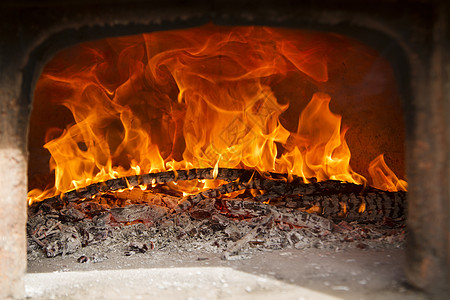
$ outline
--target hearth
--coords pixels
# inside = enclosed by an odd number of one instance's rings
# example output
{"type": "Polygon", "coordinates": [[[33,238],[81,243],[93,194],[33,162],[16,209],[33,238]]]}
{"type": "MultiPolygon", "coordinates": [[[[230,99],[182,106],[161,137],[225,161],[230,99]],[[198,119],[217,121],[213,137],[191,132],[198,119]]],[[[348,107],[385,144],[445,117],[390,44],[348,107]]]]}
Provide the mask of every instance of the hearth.
{"type": "MultiPolygon", "coordinates": [[[[83,177],[65,176],[69,167],[64,168],[56,156],[62,144],[47,144],[57,169],[56,186],[37,198],[29,198],[31,214],[40,210],[51,215],[53,209],[64,209],[64,215],[71,223],[81,212],[99,219],[95,204],[111,209],[112,221],[120,223],[143,222],[147,226],[165,220],[167,212],[177,215],[176,222],[181,222],[186,210],[197,224],[214,217],[211,224],[187,235],[202,235],[212,226],[226,227],[224,216],[240,219],[252,217],[256,223],[247,228],[248,235],[234,238],[235,243],[224,255],[229,258],[250,241],[257,248],[262,241],[255,238],[269,224],[325,230],[346,230],[344,222],[334,229],[329,220],[349,221],[361,218],[393,227],[390,219],[404,216],[405,200],[405,182],[397,179],[394,173],[404,178],[404,163],[408,180],[408,275],[410,283],[437,297],[445,296],[448,274],[448,190],[447,118],[449,93],[446,87],[448,56],[445,41],[448,36],[448,5],[435,2],[414,2],[405,7],[388,1],[363,7],[350,1],[339,6],[331,1],[324,6],[263,2],[257,8],[242,2],[224,5],[217,3],[149,3],[138,1],[131,4],[120,1],[57,4],[44,2],[38,5],[25,1],[3,5],[11,22],[4,22],[2,56],[11,58],[3,63],[2,84],[2,167],[12,172],[1,182],[8,195],[2,197],[2,238],[0,274],[7,277],[4,296],[20,297],[24,266],[27,165],[30,187],[42,189],[53,180],[39,174],[46,156],[36,150],[47,128],[39,126],[58,113],[58,119],[50,122],[62,128],[73,120],[68,112],[53,110],[50,90],[66,97],[67,90],[50,83],[78,78],[74,73],[58,77],[61,72],[71,70],[70,59],[76,59],[73,44],[107,37],[109,45],[122,44],[131,48],[142,39],[168,41],[175,31],[187,40],[192,29],[192,39],[199,39],[205,33],[217,32],[236,43],[249,44],[241,38],[251,31],[257,31],[256,37],[265,42],[272,36],[307,36],[324,47],[301,49],[291,41],[274,47],[282,50],[285,61],[275,57],[272,65],[258,66],[265,50],[239,62],[244,69],[253,64],[244,77],[259,70],[255,93],[247,82],[242,87],[248,94],[247,104],[237,110],[230,102],[221,107],[225,100],[212,103],[204,96],[206,111],[214,106],[216,119],[221,119],[220,112],[231,115],[220,125],[213,123],[207,129],[200,120],[197,126],[189,112],[198,108],[187,104],[199,95],[190,77],[174,76],[187,60],[199,60],[201,47],[181,59],[181,65],[165,65],[157,70],[159,74],[145,83],[175,102],[170,108],[180,118],[155,118],[159,132],[150,138],[160,141],[158,157],[144,158],[141,154],[129,156],[131,150],[108,161],[94,155],[95,166],[88,168],[91,173],[83,177]],[[334,106],[357,132],[379,132],[373,139],[340,132],[341,124],[331,125],[341,148],[346,148],[346,142],[339,139],[348,135],[350,147],[357,148],[351,165],[357,172],[344,166],[345,172],[332,173],[330,163],[318,171],[306,162],[309,148],[318,148],[313,144],[301,144],[310,131],[303,132],[301,112],[327,106],[332,120],[334,106]],[[338,86],[326,86],[329,74],[356,79],[345,62],[364,67],[353,54],[338,66],[330,62],[323,64],[318,57],[331,57],[330,49],[338,49],[336,40],[347,46],[347,55],[356,47],[366,47],[372,79],[354,92],[368,101],[378,99],[388,105],[389,116],[368,105],[367,110],[383,120],[380,127],[371,127],[370,121],[358,128],[358,110],[351,112],[343,99],[352,95],[348,93],[339,94],[338,86]],[[247,147],[258,156],[250,158],[244,150],[234,151],[237,146],[223,142],[256,130],[266,139],[262,142],[254,138],[247,147]],[[296,94],[285,90],[290,83],[303,92],[304,104],[284,100],[296,94]],[[221,140],[200,139],[200,131],[215,128],[221,140]],[[146,199],[146,210],[128,211],[137,207],[132,199],[146,199]],[[386,166],[381,155],[367,172],[368,162],[384,151],[388,162],[386,166]],[[270,68],[284,75],[297,68],[303,75],[281,77],[270,68]],[[40,113],[28,122],[31,102],[40,113]],[[366,184],[365,178],[377,173],[385,175],[366,184]],[[372,97],[367,95],[385,89],[386,81],[390,82],[388,91],[372,97]],[[184,179],[195,182],[194,186],[177,186],[184,179]],[[47,76],[50,89],[39,79],[41,72],[47,76]],[[299,59],[297,51],[305,53],[310,60],[299,59]],[[152,86],[154,78],[168,82],[152,86]],[[28,164],[24,154],[28,145],[30,153],[28,164]],[[174,79],[179,90],[169,90],[174,79]],[[376,155],[366,149],[375,149],[384,148],[376,155]],[[240,153],[241,161],[229,154],[240,153]],[[164,135],[171,137],[172,143],[163,140],[164,135]],[[384,180],[388,177],[395,180],[387,185],[384,180]],[[176,103],[185,104],[188,109],[177,107],[176,103]],[[53,69],[58,63],[63,66],[61,70],[53,69]],[[403,13],[393,20],[401,7],[403,13]],[[351,182],[343,184],[329,179],[351,182]],[[294,200],[289,195],[302,195],[294,200]],[[142,218],[129,218],[135,213],[142,218]],[[378,51],[378,58],[369,51],[378,51]],[[259,108],[267,113],[258,114],[259,108]]],[[[114,69],[96,70],[105,92],[117,94],[114,69]]],[[[113,120],[103,125],[93,122],[95,128],[118,126],[119,133],[106,133],[110,139],[129,133],[140,136],[133,126],[127,128],[113,120]]],[[[32,236],[37,245],[59,225],[50,218],[44,229],[35,227],[32,236]]],[[[88,153],[94,144],[86,139],[75,140],[74,156],[88,153]]],[[[80,111],[74,118],[81,125],[84,106],[75,98],[64,104],[80,111]]],[[[332,161],[350,159],[339,155],[346,150],[336,147],[324,155],[332,161]]],[[[204,68],[216,64],[227,67],[222,59],[228,54],[221,54],[197,67],[204,68]]],[[[150,244],[131,243],[130,252],[145,252],[155,246],[150,244]]],[[[149,117],[127,119],[125,112],[115,110],[123,124],[149,117]]],[[[141,52],[128,52],[121,59],[132,60],[141,52]]],[[[67,248],[48,248],[48,253],[65,253],[67,248]]],[[[133,148],[144,147],[144,140],[137,137],[133,148]]],[[[290,245],[299,244],[299,235],[291,235],[290,245]]],[[[223,85],[211,89],[223,98],[223,85]]],[[[331,122],[319,116],[312,119],[318,123],[331,122]]],[[[207,77],[200,70],[196,75],[207,83],[207,77]]],[[[65,131],[73,137],[78,125],[65,131]]],[[[79,241],[92,242],[87,232],[79,241]]],[[[210,39],[214,47],[223,41],[210,39]]],[[[160,97],[162,112],[167,103],[160,97]]],[[[313,136],[318,136],[317,129],[309,129],[313,136]]],[[[53,130],[53,137],[65,135],[53,130]]],[[[117,148],[129,146],[112,142],[117,148]]],[[[81,261],[98,258],[80,257],[81,261]]],[[[137,69],[129,70],[130,74],[137,74],[137,69]]],[[[145,146],[152,154],[155,148],[145,146]]],[[[80,163],[86,165],[91,157],[80,163]]]]}
{"type": "MultiPolygon", "coordinates": [[[[290,247],[303,248],[323,240],[331,244],[340,241],[363,240],[364,229],[353,229],[361,223],[374,222],[387,229],[402,240],[407,183],[396,176],[384,161],[383,152],[402,175],[404,130],[400,101],[389,65],[379,54],[356,41],[337,34],[257,26],[220,26],[208,24],[199,27],[106,39],[84,43],[61,51],[45,67],[36,85],[29,135],[30,146],[29,185],[40,187],[29,191],[28,245],[31,251],[43,249],[48,257],[76,253],[79,249],[106,239],[117,226],[141,222],[148,227],[169,228],[174,232],[172,240],[201,237],[209,248],[212,239],[227,260],[239,254],[240,249],[252,243],[271,249],[290,247]],[[348,227],[348,236],[338,239],[330,232],[344,232],[348,227]],[[39,166],[38,161],[50,161],[50,168],[39,166]],[[342,111],[343,116],[333,113],[330,107],[342,111]]],[[[130,247],[144,253],[150,248],[147,244],[134,242],[130,247]]],[[[157,252],[164,247],[160,241],[148,241],[157,252]]],[[[386,235],[366,228],[370,237],[386,235]]]]}

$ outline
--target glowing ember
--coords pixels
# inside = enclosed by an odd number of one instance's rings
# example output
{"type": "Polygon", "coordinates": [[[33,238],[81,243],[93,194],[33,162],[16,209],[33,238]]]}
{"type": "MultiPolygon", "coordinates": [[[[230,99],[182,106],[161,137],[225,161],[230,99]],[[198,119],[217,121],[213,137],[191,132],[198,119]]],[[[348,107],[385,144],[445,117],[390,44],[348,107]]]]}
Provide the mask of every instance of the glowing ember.
{"type": "MultiPolygon", "coordinates": [[[[318,84],[327,83],[330,45],[322,35],[307,35],[302,39],[296,31],[285,31],[262,27],[221,27],[209,25],[200,28],[109,39],[90,43],[63,51],[46,67],[38,82],[36,97],[49,97],[53,103],[63,105],[71,111],[74,122],[63,131],[54,129],[48,131],[45,147],[51,154],[50,167],[55,173],[55,185],[44,192],[37,190],[30,191],[29,198],[31,202],[92,183],[122,176],[169,170],[197,168],[253,168],[258,170],[294,174],[305,178],[315,177],[319,180],[332,179],[364,184],[367,180],[350,168],[350,150],[345,140],[346,130],[341,130],[341,117],[329,111],[330,95],[324,92],[311,93],[312,97],[298,118],[288,118],[288,110],[295,99],[288,103],[278,100],[273,87],[288,75],[296,74],[318,84]]],[[[369,169],[373,186],[391,191],[406,190],[406,182],[398,179],[379,155],[369,169]]],[[[189,193],[219,185],[216,181],[195,180],[170,184],[171,188],[189,193]]]]}

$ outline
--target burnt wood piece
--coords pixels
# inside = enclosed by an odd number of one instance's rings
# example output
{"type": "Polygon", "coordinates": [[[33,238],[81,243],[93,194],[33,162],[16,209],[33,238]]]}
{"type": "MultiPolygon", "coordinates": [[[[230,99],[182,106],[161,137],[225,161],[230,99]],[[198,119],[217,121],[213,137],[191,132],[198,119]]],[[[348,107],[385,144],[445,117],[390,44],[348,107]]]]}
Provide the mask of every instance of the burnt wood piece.
{"type": "Polygon", "coordinates": [[[404,217],[406,205],[406,193],[402,191],[394,192],[383,191],[372,187],[330,180],[328,181],[307,184],[303,183],[292,184],[283,182],[270,182],[266,180],[262,182],[262,189],[268,192],[253,198],[257,201],[268,202],[280,198],[290,202],[288,206],[292,208],[300,208],[308,209],[314,207],[318,208],[322,216],[329,217],[336,220],[344,218],[348,221],[354,220],[363,221],[372,221],[379,220],[385,217],[396,218],[404,217]]]}
{"type": "Polygon", "coordinates": [[[200,201],[207,198],[216,198],[222,195],[236,191],[246,189],[255,189],[267,192],[254,198],[254,200],[261,202],[269,202],[272,200],[281,198],[288,200],[290,208],[303,208],[308,209],[312,207],[317,207],[322,216],[338,219],[354,220],[369,221],[379,220],[385,217],[396,218],[403,217],[405,213],[406,201],[406,192],[391,192],[379,190],[372,187],[331,180],[327,181],[312,183],[305,183],[297,181],[289,182],[278,181],[267,179],[258,178],[247,182],[243,182],[237,181],[222,185],[216,188],[204,191],[197,194],[188,196],[183,199],[175,209],[178,212],[187,209],[196,204],[200,201]]]}
{"type": "MultiPolygon", "coordinates": [[[[52,205],[59,203],[75,202],[81,199],[90,198],[101,193],[115,191],[132,187],[136,187],[140,185],[147,185],[162,184],[171,182],[200,179],[214,179],[230,182],[234,181],[238,179],[242,182],[249,181],[253,178],[267,178],[275,182],[287,182],[288,174],[268,172],[261,174],[254,170],[243,169],[221,168],[217,168],[217,176],[214,178],[214,168],[197,169],[169,171],[139,175],[133,175],[91,184],[87,186],[69,191],[65,193],[48,198],[36,203],[39,205],[45,203],[52,205]]],[[[297,176],[292,176],[293,182],[303,182],[302,178],[297,176]]],[[[316,182],[316,178],[309,178],[309,182],[316,182]]]]}
{"type": "MultiPolygon", "coordinates": [[[[302,182],[291,183],[262,179],[255,179],[247,183],[235,182],[222,185],[214,189],[207,190],[197,194],[185,197],[174,210],[178,212],[188,209],[203,199],[220,197],[221,195],[244,189],[255,189],[267,191],[266,193],[252,198],[258,202],[270,202],[277,199],[286,199],[289,208],[297,208],[307,210],[314,207],[319,211],[322,216],[331,218],[337,220],[345,218],[348,221],[356,220],[361,221],[374,221],[383,219],[384,217],[397,218],[404,217],[406,204],[406,192],[391,192],[379,190],[374,188],[355,184],[335,181],[327,181],[316,183],[306,184],[302,182]]],[[[255,202],[247,202],[252,206],[255,202]]]]}
{"type": "MultiPolygon", "coordinates": [[[[128,201],[134,204],[149,204],[153,205],[166,206],[171,209],[177,206],[181,196],[173,196],[162,193],[157,192],[150,190],[142,190],[139,188],[135,188],[131,190],[126,190],[122,192],[106,192],[100,196],[100,202],[105,202],[111,207],[119,206],[119,207],[123,206],[128,201]]],[[[80,202],[85,204],[85,201],[80,202]]]]}
{"type": "MultiPolygon", "coordinates": [[[[172,171],[145,174],[141,175],[133,175],[91,184],[85,187],[69,191],[65,193],[48,198],[36,203],[37,204],[48,203],[46,204],[52,205],[56,203],[61,203],[74,202],[86,198],[90,198],[101,193],[115,191],[141,185],[161,184],[180,180],[181,181],[199,179],[215,179],[227,181],[233,181],[239,178],[248,180],[258,173],[254,170],[240,169],[218,168],[216,178],[214,178],[214,168],[204,168],[202,169],[196,169],[172,171]]],[[[268,176],[276,176],[276,179],[284,174],[268,173],[268,176]]]]}
{"type": "Polygon", "coordinates": [[[222,195],[241,190],[246,190],[254,189],[268,191],[275,190],[275,195],[277,196],[282,195],[282,191],[285,190],[287,195],[290,195],[294,193],[299,194],[305,194],[317,192],[317,187],[312,187],[308,184],[304,183],[301,179],[297,178],[288,183],[282,180],[259,178],[254,178],[246,182],[239,178],[239,180],[225,184],[213,189],[206,190],[196,194],[187,196],[179,203],[179,207],[176,208],[176,211],[184,210],[196,204],[200,201],[207,198],[216,198],[222,195]]]}
{"type": "Polygon", "coordinates": [[[184,211],[203,200],[209,198],[216,198],[221,196],[221,195],[241,190],[248,188],[248,185],[238,182],[230,182],[232,183],[223,184],[216,188],[211,189],[192,195],[187,196],[182,199],[178,204],[178,206],[173,211],[178,212],[184,211]]]}
{"type": "MultiPolygon", "coordinates": [[[[396,192],[381,191],[372,189],[358,193],[349,193],[323,194],[317,193],[309,195],[299,195],[282,198],[278,196],[277,199],[281,198],[285,206],[290,208],[316,211],[321,215],[325,217],[330,218],[336,221],[344,219],[347,221],[377,221],[387,217],[394,219],[405,217],[406,207],[406,193],[402,191],[396,192]]],[[[272,203],[272,199],[267,202],[272,203]]]]}
{"type": "MultiPolygon", "coordinates": [[[[216,178],[214,178],[214,168],[204,168],[202,169],[197,169],[170,171],[156,173],[152,173],[140,175],[133,175],[125,177],[117,178],[91,184],[85,187],[80,188],[58,195],[48,198],[36,203],[38,205],[45,203],[52,205],[62,203],[74,202],[81,199],[90,198],[101,193],[110,192],[137,186],[142,185],[147,185],[162,184],[172,182],[199,179],[215,179],[230,182],[238,179],[242,182],[249,181],[253,178],[267,178],[275,182],[287,182],[288,174],[269,172],[261,174],[255,170],[240,169],[218,168],[216,178]]],[[[296,176],[291,176],[292,182],[303,182],[303,178],[296,176]]],[[[309,182],[316,182],[316,178],[309,178],[309,182]]]]}
{"type": "Polygon", "coordinates": [[[364,194],[370,192],[379,192],[383,193],[386,192],[366,185],[362,185],[339,181],[334,180],[330,180],[318,182],[305,183],[301,181],[285,182],[269,180],[259,181],[257,189],[263,190],[267,192],[254,198],[258,201],[265,202],[280,197],[284,197],[292,195],[309,195],[318,194],[325,195],[348,194],[352,193],[359,194],[364,194]]]}
{"type": "Polygon", "coordinates": [[[305,195],[296,199],[297,207],[302,207],[307,208],[314,207],[319,207],[322,216],[329,217],[335,220],[344,219],[347,221],[376,221],[388,217],[394,219],[404,217],[406,208],[406,193],[401,191],[397,192],[370,191],[362,194],[353,193],[329,195],[305,195]]]}
{"type": "MultiPolygon", "coordinates": [[[[254,197],[255,201],[273,203],[281,199],[287,203],[286,207],[305,209],[313,208],[323,216],[338,219],[369,221],[379,220],[384,217],[397,218],[404,217],[406,192],[386,192],[367,186],[331,180],[316,183],[313,178],[309,183],[304,183],[301,177],[293,177],[291,182],[287,182],[287,175],[272,173],[260,174],[252,170],[218,168],[216,180],[233,181],[215,188],[182,198],[175,207],[171,207],[172,211],[178,212],[187,210],[204,199],[216,198],[235,191],[256,189],[265,193],[254,197]]],[[[114,191],[132,186],[167,183],[178,180],[213,179],[213,168],[162,172],[130,176],[93,184],[86,187],[71,191],[59,196],[52,197],[35,204],[40,205],[44,203],[54,205],[60,203],[72,202],[90,197],[96,194],[114,191]]]]}
{"type": "Polygon", "coordinates": [[[222,185],[218,187],[201,192],[197,194],[188,196],[184,198],[184,201],[189,201],[194,205],[203,199],[218,197],[221,195],[245,189],[254,189],[264,191],[266,192],[264,194],[256,196],[255,200],[262,202],[264,202],[281,197],[300,195],[312,195],[316,194],[325,195],[352,194],[365,194],[369,193],[382,194],[387,192],[367,186],[332,180],[320,182],[304,183],[302,179],[295,178],[292,182],[288,182],[280,180],[275,180],[271,178],[262,178],[258,177],[246,182],[240,179],[234,182],[222,185]]]}

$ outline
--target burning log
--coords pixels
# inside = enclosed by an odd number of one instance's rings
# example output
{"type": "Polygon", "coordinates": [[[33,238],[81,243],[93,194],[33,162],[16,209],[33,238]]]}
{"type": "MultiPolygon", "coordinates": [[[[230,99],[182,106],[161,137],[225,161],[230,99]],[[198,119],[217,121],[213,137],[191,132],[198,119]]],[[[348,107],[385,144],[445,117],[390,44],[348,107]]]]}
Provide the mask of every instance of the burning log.
{"type": "Polygon", "coordinates": [[[233,181],[239,178],[244,179],[250,179],[256,172],[252,170],[240,169],[218,168],[216,177],[214,177],[214,168],[204,168],[202,169],[196,169],[172,171],[145,174],[141,175],[135,175],[113,179],[110,179],[103,182],[94,183],[82,188],[77,189],[46,199],[38,203],[46,203],[50,205],[57,203],[75,202],[81,199],[90,198],[101,193],[115,191],[143,185],[149,185],[162,184],[172,182],[199,179],[197,180],[208,179],[214,179],[228,181],[228,182],[233,181]]]}
{"type": "MultiPolygon", "coordinates": [[[[356,220],[363,221],[369,221],[380,220],[385,217],[396,218],[404,216],[406,192],[390,192],[378,190],[374,188],[348,183],[336,181],[327,181],[308,184],[301,182],[290,182],[292,183],[261,179],[255,179],[247,183],[235,182],[222,185],[217,188],[208,190],[197,194],[186,197],[181,201],[175,211],[182,211],[194,205],[203,199],[220,197],[222,195],[236,191],[246,189],[257,189],[266,193],[253,197],[254,200],[261,202],[271,203],[281,199],[288,207],[300,209],[309,210],[313,208],[323,216],[337,220],[345,218],[350,221],[356,220]]],[[[250,205],[254,205],[254,202],[250,202],[250,205]]]]}
{"type": "MultiPolygon", "coordinates": [[[[145,197],[149,204],[155,204],[168,203],[167,207],[174,212],[184,211],[197,204],[204,199],[216,199],[236,191],[245,190],[257,190],[263,194],[252,197],[256,201],[311,212],[316,212],[325,217],[337,220],[344,219],[349,220],[370,221],[379,220],[385,217],[398,218],[404,216],[406,192],[389,192],[380,190],[367,186],[331,180],[320,182],[310,179],[311,183],[305,183],[301,178],[295,177],[288,183],[287,174],[280,174],[274,173],[260,174],[251,170],[218,168],[216,179],[228,182],[215,188],[182,198],[154,193],[150,196],[145,197]]],[[[177,181],[200,179],[214,179],[214,168],[173,171],[130,176],[97,183],[50,198],[36,204],[38,207],[43,204],[54,206],[82,200],[103,193],[109,193],[129,187],[145,184],[149,185],[162,184],[177,181]]],[[[142,192],[137,194],[136,199],[146,194],[142,192]]]]}
{"type": "Polygon", "coordinates": [[[381,220],[386,217],[396,219],[404,216],[405,212],[405,207],[406,193],[400,192],[371,191],[362,194],[350,193],[346,194],[326,195],[306,195],[296,199],[297,207],[301,207],[310,208],[314,207],[319,208],[321,216],[330,217],[335,220],[345,219],[348,221],[372,221],[381,220]]]}

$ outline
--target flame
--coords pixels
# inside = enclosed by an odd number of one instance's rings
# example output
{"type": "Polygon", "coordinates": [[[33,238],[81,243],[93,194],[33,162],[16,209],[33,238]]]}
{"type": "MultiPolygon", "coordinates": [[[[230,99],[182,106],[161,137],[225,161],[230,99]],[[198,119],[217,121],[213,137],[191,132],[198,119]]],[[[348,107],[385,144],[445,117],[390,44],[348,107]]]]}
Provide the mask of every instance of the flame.
{"type": "Polygon", "coordinates": [[[305,179],[315,177],[320,181],[329,179],[346,181],[360,184],[365,183],[365,178],[357,173],[353,172],[349,165],[351,154],[345,139],[345,130],[341,132],[341,117],[332,113],[329,108],[329,104],[331,99],[329,95],[324,93],[316,93],[301,114],[299,120],[297,132],[290,135],[293,139],[287,144],[292,150],[277,160],[278,172],[285,172],[301,176],[305,179]]]}
{"type": "MultiPolygon", "coordinates": [[[[328,81],[328,45],[316,40],[301,41],[278,30],[265,27],[223,27],[208,25],[198,28],[117,38],[83,44],[74,50],[69,49],[61,53],[46,67],[36,87],[51,96],[52,101],[69,109],[73,116],[73,123],[62,131],[50,129],[45,147],[51,154],[50,169],[56,173],[54,186],[44,191],[31,190],[29,194],[30,203],[40,199],[111,178],[160,171],[211,167],[216,174],[219,167],[237,167],[286,173],[306,178],[315,177],[319,180],[333,179],[363,184],[367,180],[350,168],[350,150],[345,140],[346,129],[342,129],[341,116],[332,113],[329,107],[331,96],[323,92],[314,93],[311,100],[299,116],[297,130],[289,130],[282,117],[290,105],[278,100],[272,86],[280,78],[289,73],[297,73],[315,82],[322,83],[328,81]]],[[[380,157],[371,168],[374,184],[389,190],[406,189],[406,182],[397,178],[380,157]]],[[[202,189],[217,186],[219,182],[194,180],[186,183],[173,183],[171,187],[187,193],[192,193],[202,189]]]]}
{"type": "Polygon", "coordinates": [[[380,189],[390,191],[407,191],[407,182],[398,178],[395,174],[387,165],[384,159],[384,155],[382,153],[372,161],[369,166],[368,170],[373,180],[373,186],[380,189]]]}

